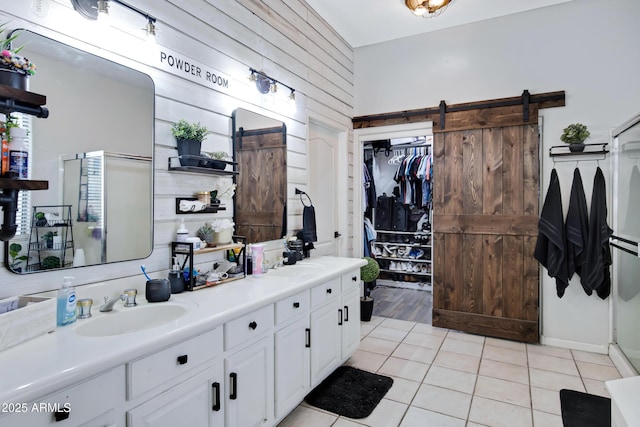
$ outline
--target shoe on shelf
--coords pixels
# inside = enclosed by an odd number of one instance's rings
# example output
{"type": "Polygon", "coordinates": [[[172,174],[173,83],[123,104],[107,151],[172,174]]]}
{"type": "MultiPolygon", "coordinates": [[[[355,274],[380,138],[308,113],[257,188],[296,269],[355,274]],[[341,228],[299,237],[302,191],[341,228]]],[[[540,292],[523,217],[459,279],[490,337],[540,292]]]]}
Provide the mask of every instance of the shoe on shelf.
{"type": "Polygon", "coordinates": [[[425,254],[423,250],[415,248],[414,250],[415,252],[415,258],[418,259],[423,258],[425,254]]]}
{"type": "Polygon", "coordinates": [[[380,248],[380,247],[374,244],[372,247],[372,251],[373,255],[378,256],[382,256],[382,252],[380,248]]]}
{"type": "Polygon", "coordinates": [[[383,247],[385,252],[385,256],[391,257],[395,258],[397,256],[396,254],[397,246],[393,245],[392,246],[384,245],[383,247]]]}
{"type": "Polygon", "coordinates": [[[397,256],[401,258],[403,258],[406,256],[407,252],[406,253],[407,249],[408,248],[400,246],[397,250],[397,256]]]}
{"type": "Polygon", "coordinates": [[[411,262],[407,262],[405,265],[405,271],[410,272],[414,271],[413,270],[413,264],[411,262]]]}
{"type": "Polygon", "coordinates": [[[397,266],[395,261],[391,261],[389,264],[389,270],[393,270],[394,272],[397,268],[397,266]]]}
{"type": "Polygon", "coordinates": [[[421,264],[420,268],[422,273],[428,273],[427,268],[428,267],[427,264],[421,264]]]}
{"type": "Polygon", "coordinates": [[[413,266],[412,271],[416,273],[420,273],[421,272],[421,268],[420,264],[417,264],[417,263],[413,266]]]}

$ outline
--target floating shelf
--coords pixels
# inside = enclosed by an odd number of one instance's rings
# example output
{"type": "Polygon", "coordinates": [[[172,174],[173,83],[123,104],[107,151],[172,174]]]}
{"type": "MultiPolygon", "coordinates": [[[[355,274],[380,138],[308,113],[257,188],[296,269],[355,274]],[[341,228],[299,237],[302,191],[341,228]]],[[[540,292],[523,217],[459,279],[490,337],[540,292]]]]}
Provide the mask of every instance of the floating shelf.
{"type": "Polygon", "coordinates": [[[43,107],[46,103],[46,96],[39,94],[15,88],[14,87],[0,84],[0,112],[7,114],[14,112],[18,112],[27,114],[42,118],[47,118],[49,114],[48,108],[43,107]]]}
{"type": "Polygon", "coordinates": [[[189,201],[197,201],[198,199],[193,197],[187,198],[181,197],[183,198],[176,198],[175,206],[176,208],[176,214],[198,214],[215,213],[226,210],[226,207],[220,204],[211,204],[206,206],[205,209],[198,211],[184,211],[180,210],[180,202],[184,200],[189,201]]]}
{"type": "Polygon", "coordinates": [[[17,190],[48,190],[48,181],[38,180],[26,180],[7,178],[0,178],[0,189],[17,190]]]}
{"type": "MultiPolygon", "coordinates": [[[[181,156],[175,157],[168,157],[168,170],[202,174],[206,174],[228,176],[238,175],[240,173],[236,170],[237,162],[227,161],[221,161],[225,163],[233,166],[233,170],[230,171],[210,168],[211,167],[191,166],[181,166],[179,161],[181,156]]],[[[211,160],[212,159],[200,156],[186,156],[192,158],[199,158],[203,161],[211,160]]]]}
{"type": "Polygon", "coordinates": [[[602,155],[603,159],[610,151],[608,148],[608,143],[598,143],[596,144],[584,144],[584,151],[570,151],[570,145],[568,144],[563,145],[559,146],[553,146],[549,148],[549,154],[551,157],[568,156],[598,155],[602,155]]]}

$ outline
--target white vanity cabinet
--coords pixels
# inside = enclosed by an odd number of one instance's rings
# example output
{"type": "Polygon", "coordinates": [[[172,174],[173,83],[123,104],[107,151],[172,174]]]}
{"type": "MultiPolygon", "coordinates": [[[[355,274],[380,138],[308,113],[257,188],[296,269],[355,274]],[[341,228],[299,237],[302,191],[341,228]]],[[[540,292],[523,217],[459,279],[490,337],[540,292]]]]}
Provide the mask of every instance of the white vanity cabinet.
{"type": "Polygon", "coordinates": [[[342,291],[342,302],[341,306],[342,314],[342,323],[341,327],[342,337],[342,350],[341,348],[342,361],[346,360],[358,347],[360,342],[360,276],[358,270],[341,276],[342,291]]]}
{"type": "Polygon", "coordinates": [[[73,386],[32,402],[26,403],[19,403],[14,406],[2,408],[4,412],[11,412],[4,416],[0,417],[0,427],[43,427],[47,426],[74,427],[78,426],[89,427],[125,427],[125,421],[121,411],[124,403],[125,370],[124,366],[120,366],[73,386]]]}
{"type": "Polygon", "coordinates": [[[309,290],[300,293],[276,303],[275,361],[275,414],[277,420],[295,408],[308,392],[310,388],[310,324],[309,315],[310,303],[309,290]]]}
{"type": "Polygon", "coordinates": [[[341,363],[342,344],[341,335],[341,278],[339,277],[311,289],[310,339],[311,351],[311,387],[315,386],[341,363]]]}
{"type": "Polygon", "coordinates": [[[166,427],[179,425],[208,426],[224,426],[224,410],[222,403],[224,392],[224,378],[221,361],[223,349],[223,332],[221,326],[208,332],[128,363],[127,382],[127,396],[133,408],[127,411],[127,427],[166,427]]]}
{"type": "Polygon", "coordinates": [[[274,402],[273,398],[274,382],[274,346],[273,337],[274,315],[274,306],[271,304],[225,324],[225,357],[224,364],[226,393],[225,398],[226,425],[230,427],[253,427],[272,424],[274,415],[274,402]]]}

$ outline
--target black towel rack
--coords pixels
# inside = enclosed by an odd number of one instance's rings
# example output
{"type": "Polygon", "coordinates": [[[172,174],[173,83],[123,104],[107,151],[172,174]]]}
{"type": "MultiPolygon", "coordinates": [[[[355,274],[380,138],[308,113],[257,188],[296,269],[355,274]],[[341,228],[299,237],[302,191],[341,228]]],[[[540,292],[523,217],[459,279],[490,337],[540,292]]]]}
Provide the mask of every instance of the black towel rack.
{"type": "Polygon", "coordinates": [[[309,206],[311,206],[313,205],[311,200],[308,194],[305,192],[297,188],[295,188],[295,194],[300,196],[301,203],[305,206],[308,206],[304,203],[306,202],[303,199],[303,195],[304,197],[305,195],[309,202],[309,206]]]}
{"type": "Polygon", "coordinates": [[[610,246],[614,247],[632,255],[639,257],[639,251],[640,243],[627,239],[613,235],[611,235],[609,242],[610,246]],[[622,242],[636,247],[636,249],[634,250],[624,247],[616,243],[618,241],[622,242]]]}
{"type": "Polygon", "coordinates": [[[610,151],[608,148],[608,143],[598,143],[594,144],[584,144],[584,151],[571,151],[569,144],[555,146],[549,147],[549,153],[550,157],[571,156],[598,155],[602,155],[603,160],[610,151]]]}

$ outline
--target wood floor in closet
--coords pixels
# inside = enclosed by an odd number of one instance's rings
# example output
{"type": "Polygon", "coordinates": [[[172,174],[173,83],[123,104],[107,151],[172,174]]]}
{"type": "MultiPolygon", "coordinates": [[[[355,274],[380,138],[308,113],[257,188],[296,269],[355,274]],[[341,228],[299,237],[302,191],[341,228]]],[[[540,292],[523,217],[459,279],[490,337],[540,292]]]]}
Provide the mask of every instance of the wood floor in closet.
{"type": "Polygon", "coordinates": [[[385,282],[390,281],[378,280],[377,286],[371,291],[371,295],[374,299],[374,306],[373,315],[377,316],[422,323],[431,324],[433,307],[432,293],[428,291],[422,290],[406,289],[388,286],[385,282]]]}

